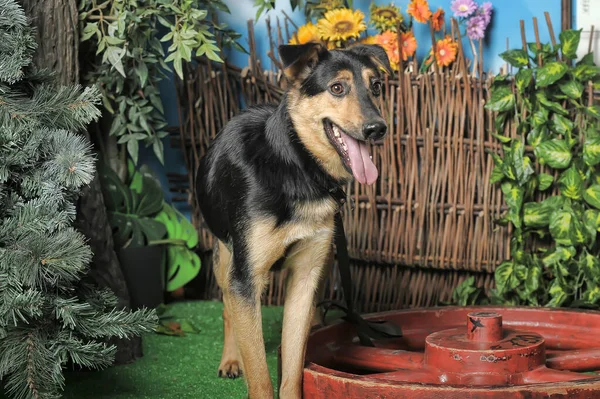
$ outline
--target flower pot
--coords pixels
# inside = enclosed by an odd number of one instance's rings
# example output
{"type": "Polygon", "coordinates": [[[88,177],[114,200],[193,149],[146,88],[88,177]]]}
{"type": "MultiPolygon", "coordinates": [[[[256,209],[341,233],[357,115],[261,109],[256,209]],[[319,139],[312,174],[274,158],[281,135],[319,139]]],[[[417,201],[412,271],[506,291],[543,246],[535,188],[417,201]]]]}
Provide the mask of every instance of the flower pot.
{"type": "Polygon", "coordinates": [[[118,256],[128,289],[131,303],[132,309],[137,309],[142,307],[155,308],[164,302],[165,278],[164,264],[163,260],[165,249],[163,245],[155,245],[151,246],[128,248],[122,249],[118,251],[118,256]]]}

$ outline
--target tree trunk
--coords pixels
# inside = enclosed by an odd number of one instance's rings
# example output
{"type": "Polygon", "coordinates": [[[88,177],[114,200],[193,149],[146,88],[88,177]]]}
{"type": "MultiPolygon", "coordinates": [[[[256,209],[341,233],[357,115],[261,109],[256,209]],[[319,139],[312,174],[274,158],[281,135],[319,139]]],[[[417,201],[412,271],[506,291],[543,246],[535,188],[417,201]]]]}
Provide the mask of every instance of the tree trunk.
{"type": "MultiPolygon", "coordinates": [[[[37,67],[49,69],[57,73],[59,81],[63,84],[79,83],[79,64],[78,60],[79,44],[77,0],[21,0],[23,7],[37,29],[36,36],[38,48],[34,58],[34,63],[37,67]]],[[[108,220],[99,180],[97,174],[91,184],[83,190],[78,205],[77,227],[87,238],[94,254],[90,272],[91,277],[101,286],[111,288],[119,299],[119,306],[129,307],[130,303],[129,294],[113,244],[112,232],[108,220]]],[[[116,364],[130,363],[142,355],[141,338],[134,338],[130,340],[112,340],[117,345],[116,364]]],[[[89,134],[86,130],[85,135],[90,140],[89,134]]]]}

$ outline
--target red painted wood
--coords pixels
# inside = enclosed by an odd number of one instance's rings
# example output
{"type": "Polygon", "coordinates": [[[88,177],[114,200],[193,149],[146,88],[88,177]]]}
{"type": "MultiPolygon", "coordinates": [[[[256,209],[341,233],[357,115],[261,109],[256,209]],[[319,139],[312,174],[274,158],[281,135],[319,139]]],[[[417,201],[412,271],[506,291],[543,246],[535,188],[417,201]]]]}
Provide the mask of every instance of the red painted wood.
{"type": "Polygon", "coordinates": [[[600,375],[582,374],[576,371],[600,369],[600,349],[595,347],[600,331],[600,312],[523,308],[476,307],[467,308],[447,307],[379,313],[366,317],[373,320],[384,319],[393,321],[403,327],[404,338],[376,342],[376,348],[359,346],[352,327],[344,323],[335,324],[312,332],[308,344],[303,389],[305,398],[412,398],[548,398],[600,398],[600,375]]]}

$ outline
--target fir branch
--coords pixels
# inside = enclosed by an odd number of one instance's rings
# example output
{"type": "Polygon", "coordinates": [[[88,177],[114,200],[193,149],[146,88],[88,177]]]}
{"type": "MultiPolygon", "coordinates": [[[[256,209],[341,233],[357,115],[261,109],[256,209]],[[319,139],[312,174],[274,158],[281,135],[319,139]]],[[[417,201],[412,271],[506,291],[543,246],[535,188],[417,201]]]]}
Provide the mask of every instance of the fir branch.
{"type": "Polygon", "coordinates": [[[31,93],[13,88],[8,88],[1,98],[4,104],[0,106],[0,126],[6,126],[16,128],[23,126],[51,126],[56,129],[62,129],[74,132],[82,129],[93,120],[97,120],[100,115],[99,107],[99,93],[96,87],[90,87],[83,89],[80,85],[68,86],[58,86],[54,84],[43,83],[33,88],[31,93]]]}
{"type": "Polygon", "coordinates": [[[56,355],[48,343],[48,337],[37,331],[17,334],[0,342],[0,376],[7,376],[5,380],[5,389],[9,396],[16,399],[27,399],[34,398],[47,399],[60,397],[58,391],[64,387],[64,379],[61,362],[55,362],[56,355]]]}
{"type": "Polygon", "coordinates": [[[76,338],[71,334],[61,334],[53,345],[54,349],[59,353],[63,353],[71,359],[76,364],[85,367],[96,369],[103,369],[112,365],[116,351],[116,346],[109,346],[104,343],[91,341],[85,342],[76,338]]]}
{"type": "Polygon", "coordinates": [[[22,8],[13,0],[0,0],[0,82],[13,83],[22,78],[24,74],[24,68],[31,64],[33,53],[37,47],[32,33],[32,29],[28,26],[28,21],[22,8]]]}
{"type": "Polygon", "coordinates": [[[157,324],[158,320],[154,309],[144,309],[146,308],[135,311],[121,310],[114,309],[108,313],[96,314],[91,317],[79,317],[77,328],[84,335],[91,338],[109,337],[128,338],[141,333],[153,331],[157,324]]]}

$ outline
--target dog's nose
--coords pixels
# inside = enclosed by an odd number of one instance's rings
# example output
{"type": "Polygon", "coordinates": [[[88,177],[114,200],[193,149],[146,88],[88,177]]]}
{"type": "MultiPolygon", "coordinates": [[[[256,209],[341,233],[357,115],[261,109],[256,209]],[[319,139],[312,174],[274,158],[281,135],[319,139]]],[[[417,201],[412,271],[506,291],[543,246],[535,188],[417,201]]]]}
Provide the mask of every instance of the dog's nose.
{"type": "Polygon", "coordinates": [[[363,133],[365,138],[368,139],[378,140],[382,138],[386,133],[387,129],[387,125],[382,121],[374,121],[363,124],[363,133]]]}

